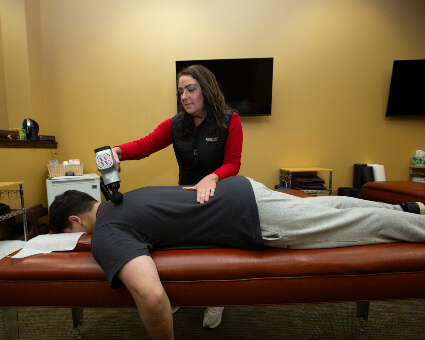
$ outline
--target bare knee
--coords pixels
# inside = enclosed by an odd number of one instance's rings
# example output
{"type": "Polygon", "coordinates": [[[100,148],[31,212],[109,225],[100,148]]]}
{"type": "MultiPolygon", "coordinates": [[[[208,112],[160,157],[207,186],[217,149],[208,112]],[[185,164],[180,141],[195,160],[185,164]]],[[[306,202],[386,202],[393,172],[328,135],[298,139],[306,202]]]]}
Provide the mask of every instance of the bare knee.
{"type": "Polygon", "coordinates": [[[169,300],[168,298],[157,273],[156,267],[150,257],[144,256],[136,258],[126,264],[118,274],[119,277],[133,297],[137,305],[145,309],[147,308],[153,311],[164,307],[164,303],[169,300]]]}
{"type": "Polygon", "coordinates": [[[120,279],[124,284],[131,294],[136,303],[140,318],[144,326],[151,338],[166,339],[173,338],[173,325],[171,307],[166,293],[159,278],[155,264],[151,258],[147,256],[139,256],[129,261],[117,274],[120,279]]]}
{"type": "Polygon", "coordinates": [[[159,310],[164,307],[164,302],[168,300],[166,293],[161,285],[153,287],[151,286],[149,290],[142,290],[134,289],[130,291],[137,304],[146,308],[150,310],[159,310]]]}

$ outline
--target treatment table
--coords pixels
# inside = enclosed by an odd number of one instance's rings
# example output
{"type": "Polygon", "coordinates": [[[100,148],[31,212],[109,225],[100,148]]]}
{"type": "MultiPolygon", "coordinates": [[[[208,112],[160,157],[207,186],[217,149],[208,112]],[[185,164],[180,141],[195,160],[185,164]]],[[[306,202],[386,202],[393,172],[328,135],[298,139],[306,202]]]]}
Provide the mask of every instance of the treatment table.
{"type": "MultiPolygon", "coordinates": [[[[217,306],[270,305],[306,303],[343,302],[353,301],[357,303],[357,316],[367,320],[369,301],[425,298],[425,244],[394,243],[329,249],[299,250],[285,249],[270,249],[259,251],[226,248],[158,251],[151,252],[158,270],[160,278],[173,306],[217,306]]],[[[90,245],[91,235],[84,234],[73,251],[36,255],[21,259],[3,258],[0,262],[0,305],[2,309],[5,334],[9,339],[18,338],[17,307],[72,307],[74,328],[83,323],[82,308],[114,308],[135,307],[135,303],[126,288],[111,289],[103,271],[92,256],[90,245]]],[[[283,192],[302,197],[311,196],[300,191],[288,189],[283,192]]]]}

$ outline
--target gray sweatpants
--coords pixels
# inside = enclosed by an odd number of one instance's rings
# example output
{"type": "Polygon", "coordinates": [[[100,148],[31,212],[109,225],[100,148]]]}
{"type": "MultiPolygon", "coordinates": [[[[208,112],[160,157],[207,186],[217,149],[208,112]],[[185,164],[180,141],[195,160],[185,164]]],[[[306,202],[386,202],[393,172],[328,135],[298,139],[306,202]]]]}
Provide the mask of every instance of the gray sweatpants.
{"type": "Polygon", "coordinates": [[[249,178],[253,188],[258,208],[261,230],[265,245],[271,247],[300,249],[329,248],[395,242],[425,242],[425,215],[421,215],[404,212],[399,205],[394,205],[342,196],[324,196],[301,198],[268,189],[264,185],[249,178]]]}

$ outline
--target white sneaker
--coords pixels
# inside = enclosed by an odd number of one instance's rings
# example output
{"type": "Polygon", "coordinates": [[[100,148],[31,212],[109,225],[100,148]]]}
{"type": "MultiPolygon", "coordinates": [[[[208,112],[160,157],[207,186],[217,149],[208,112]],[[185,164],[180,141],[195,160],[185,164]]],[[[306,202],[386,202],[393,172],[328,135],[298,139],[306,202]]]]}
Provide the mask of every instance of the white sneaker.
{"type": "Polygon", "coordinates": [[[420,213],[421,215],[425,215],[425,205],[421,202],[415,202],[418,204],[420,213]]]}
{"type": "Polygon", "coordinates": [[[224,307],[207,307],[204,312],[204,316],[203,325],[204,328],[215,328],[220,325],[222,317],[222,313],[224,309],[224,307]]]}
{"type": "Polygon", "coordinates": [[[181,307],[172,307],[172,312],[173,314],[177,312],[180,308],[181,307]]]}

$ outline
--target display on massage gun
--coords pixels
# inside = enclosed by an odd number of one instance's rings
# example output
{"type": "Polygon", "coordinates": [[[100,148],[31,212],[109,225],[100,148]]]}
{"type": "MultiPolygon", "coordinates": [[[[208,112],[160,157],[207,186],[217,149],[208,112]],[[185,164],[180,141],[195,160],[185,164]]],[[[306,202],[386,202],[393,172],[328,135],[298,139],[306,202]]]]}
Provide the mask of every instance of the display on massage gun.
{"type": "Polygon", "coordinates": [[[103,180],[108,189],[112,191],[111,200],[113,204],[119,204],[123,201],[123,197],[122,193],[118,192],[120,185],[121,180],[120,179],[119,172],[117,168],[113,157],[111,148],[109,146],[105,146],[94,150],[95,154],[95,159],[98,170],[101,172],[103,180]]]}

